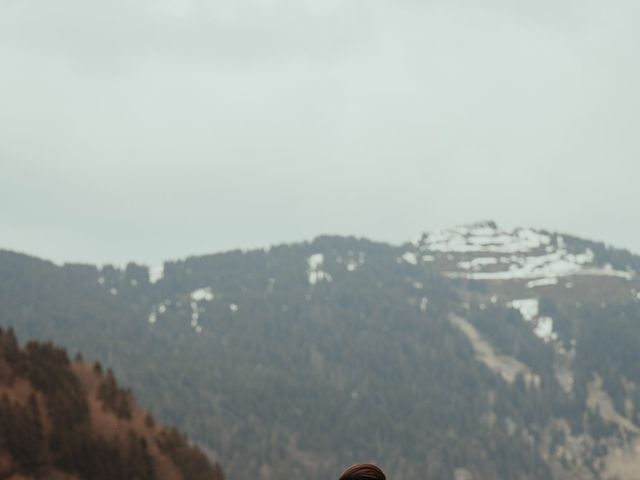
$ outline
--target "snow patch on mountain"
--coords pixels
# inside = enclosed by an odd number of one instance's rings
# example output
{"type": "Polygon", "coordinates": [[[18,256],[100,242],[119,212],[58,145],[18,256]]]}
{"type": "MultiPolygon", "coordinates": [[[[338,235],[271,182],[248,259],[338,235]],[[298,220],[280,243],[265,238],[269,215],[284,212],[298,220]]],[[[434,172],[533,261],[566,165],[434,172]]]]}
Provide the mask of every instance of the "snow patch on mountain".
{"type": "Polygon", "coordinates": [[[466,261],[458,262],[458,266],[463,269],[469,270],[479,268],[483,266],[490,265],[494,265],[499,263],[498,259],[494,257],[479,257],[470,261],[466,261]]]}
{"type": "Polygon", "coordinates": [[[212,291],[211,287],[204,287],[195,290],[191,292],[190,296],[191,300],[196,302],[203,301],[212,301],[215,299],[215,295],[212,291]]]}
{"type": "Polygon", "coordinates": [[[200,309],[196,301],[192,301],[190,302],[191,312],[191,325],[192,327],[196,327],[198,325],[198,321],[200,316],[200,309]]]}
{"type": "Polygon", "coordinates": [[[534,333],[540,338],[546,340],[553,340],[557,339],[557,335],[553,330],[553,322],[552,318],[548,317],[540,317],[535,328],[534,329],[534,333]]]}
{"type": "Polygon", "coordinates": [[[418,259],[415,253],[407,251],[401,255],[400,259],[405,262],[412,265],[417,265],[418,263],[418,259]]]}
{"type": "Polygon", "coordinates": [[[190,303],[191,311],[191,320],[190,325],[199,335],[202,331],[202,326],[199,322],[200,316],[204,312],[204,308],[200,307],[197,302],[192,300],[190,303]]]}
{"type": "Polygon", "coordinates": [[[551,253],[535,256],[513,256],[501,259],[501,263],[508,267],[497,271],[481,272],[447,272],[447,275],[477,280],[500,280],[544,278],[548,279],[576,275],[596,275],[620,277],[629,280],[634,276],[631,272],[614,270],[610,265],[602,267],[591,266],[594,259],[592,252],[588,249],[583,254],[572,254],[562,248],[551,253]]]}
{"type": "Polygon", "coordinates": [[[510,230],[499,229],[492,221],[465,226],[461,226],[424,235],[415,245],[423,256],[431,256],[444,263],[442,267],[445,275],[454,278],[464,278],[474,280],[540,280],[526,283],[529,288],[556,284],[559,277],[576,276],[600,276],[617,277],[630,280],[635,276],[631,271],[616,270],[610,265],[597,265],[593,250],[587,248],[578,252],[570,250],[563,236],[525,228],[510,230]]]}
{"type": "Polygon", "coordinates": [[[308,266],[307,273],[308,277],[308,281],[310,285],[315,285],[318,283],[323,281],[330,282],[333,280],[331,275],[327,272],[322,270],[322,267],[324,263],[324,255],[320,253],[316,253],[308,257],[307,262],[308,266]]]}
{"type": "Polygon", "coordinates": [[[151,325],[157,323],[159,316],[163,315],[167,312],[168,308],[172,303],[171,300],[166,300],[155,306],[151,310],[148,317],[148,321],[151,325]]]}
{"type": "Polygon", "coordinates": [[[539,301],[535,298],[531,298],[527,299],[520,299],[514,300],[508,303],[509,306],[519,311],[525,321],[534,323],[533,331],[535,335],[545,341],[557,340],[558,338],[557,334],[553,330],[553,320],[551,317],[539,315],[539,301]]]}
{"type": "Polygon", "coordinates": [[[527,282],[527,287],[529,288],[533,288],[545,286],[552,286],[558,284],[558,279],[553,277],[551,278],[543,278],[527,282]]]}
{"type": "MultiPolygon", "coordinates": [[[[190,317],[190,325],[198,334],[202,332],[202,327],[199,322],[201,315],[206,310],[200,304],[204,302],[210,302],[215,299],[215,295],[213,292],[211,287],[202,287],[192,291],[189,295],[189,304],[191,312],[190,317]]],[[[158,312],[161,313],[160,310],[163,306],[162,303],[158,308],[158,312]]]]}
{"type": "Polygon", "coordinates": [[[539,310],[539,303],[537,299],[533,298],[531,299],[519,299],[509,302],[508,306],[509,306],[519,311],[525,321],[530,321],[534,319],[538,314],[539,310]]]}
{"type": "Polygon", "coordinates": [[[509,253],[528,252],[551,243],[551,236],[531,229],[517,229],[511,232],[499,229],[493,222],[484,222],[470,225],[464,225],[428,234],[421,239],[418,247],[425,252],[445,252],[468,253],[480,252],[485,253],[509,253]]]}

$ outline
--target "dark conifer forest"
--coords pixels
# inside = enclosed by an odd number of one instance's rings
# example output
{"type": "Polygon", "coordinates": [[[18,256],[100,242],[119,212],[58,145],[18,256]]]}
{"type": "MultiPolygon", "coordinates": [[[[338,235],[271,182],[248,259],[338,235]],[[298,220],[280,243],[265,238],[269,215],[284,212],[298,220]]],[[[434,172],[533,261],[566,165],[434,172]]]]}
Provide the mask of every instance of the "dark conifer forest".
{"type": "Polygon", "coordinates": [[[20,348],[13,330],[0,330],[0,459],[0,478],[15,479],[94,479],[99,480],[128,479],[132,480],[181,479],[223,480],[222,470],[175,430],[156,424],[143,423],[142,418],[153,418],[135,403],[130,392],[119,387],[111,371],[103,372],[100,364],[88,365],[79,360],[71,362],[64,350],[51,344],[32,341],[20,348]]]}

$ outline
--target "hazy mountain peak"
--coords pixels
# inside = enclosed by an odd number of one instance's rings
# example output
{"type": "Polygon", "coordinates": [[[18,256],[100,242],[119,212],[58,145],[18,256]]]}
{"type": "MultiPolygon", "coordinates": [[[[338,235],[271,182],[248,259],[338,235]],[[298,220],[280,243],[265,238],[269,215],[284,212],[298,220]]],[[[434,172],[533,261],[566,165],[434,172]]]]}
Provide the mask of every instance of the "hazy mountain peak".
{"type": "Polygon", "coordinates": [[[424,234],[415,245],[422,255],[423,260],[434,263],[446,276],[476,280],[528,280],[531,286],[554,285],[560,277],[583,276],[616,277],[631,281],[637,271],[630,265],[620,268],[615,268],[603,257],[595,254],[593,245],[584,240],[532,228],[517,228],[510,230],[499,228],[495,222],[484,221],[424,234]]]}

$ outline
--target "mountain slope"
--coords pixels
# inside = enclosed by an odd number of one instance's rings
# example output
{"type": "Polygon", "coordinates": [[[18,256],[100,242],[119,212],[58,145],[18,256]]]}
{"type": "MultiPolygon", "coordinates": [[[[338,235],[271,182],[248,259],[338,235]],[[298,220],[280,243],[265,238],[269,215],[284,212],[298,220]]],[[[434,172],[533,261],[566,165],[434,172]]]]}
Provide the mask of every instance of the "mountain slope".
{"type": "Polygon", "coordinates": [[[183,479],[222,480],[223,476],[219,467],[210,463],[203,453],[192,447],[174,430],[155,424],[151,416],[134,402],[129,391],[119,388],[111,372],[103,373],[99,363],[91,367],[79,361],[70,362],[64,351],[49,344],[30,342],[20,350],[13,332],[0,330],[0,478],[38,478],[61,479],[87,478],[96,479],[142,479],[176,480],[183,479]]]}
{"type": "Polygon", "coordinates": [[[59,266],[9,252],[0,252],[0,323],[14,326],[20,337],[51,339],[109,364],[162,419],[176,424],[217,453],[232,478],[270,478],[280,475],[304,475],[313,479],[334,475],[346,464],[363,458],[380,461],[395,478],[464,478],[597,478],[629,467],[613,465],[613,451],[626,455],[633,448],[638,420],[638,372],[628,365],[637,361],[640,327],[637,275],[638,257],[593,242],[531,230],[525,234],[501,231],[493,224],[466,227],[463,244],[475,244],[471,237],[482,237],[480,251],[450,247],[451,243],[423,236],[417,243],[394,246],[353,238],[321,237],[312,242],[247,252],[236,251],[166,263],[161,275],[150,279],[147,267],[130,264],[125,270],[79,265],[59,266]],[[534,261],[546,267],[525,277],[482,278],[466,274],[530,269],[534,261]],[[509,262],[486,260],[501,245],[509,262]]]}

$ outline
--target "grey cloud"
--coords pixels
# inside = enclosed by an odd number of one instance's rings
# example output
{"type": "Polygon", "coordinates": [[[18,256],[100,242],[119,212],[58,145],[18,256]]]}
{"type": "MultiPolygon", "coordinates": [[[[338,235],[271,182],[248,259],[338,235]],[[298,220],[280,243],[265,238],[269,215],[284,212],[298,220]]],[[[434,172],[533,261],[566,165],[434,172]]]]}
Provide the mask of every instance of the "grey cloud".
{"type": "Polygon", "coordinates": [[[167,257],[304,239],[323,233],[357,234],[400,243],[422,230],[490,217],[508,225],[535,225],[590,236],[640,251],[637,203],[640,143],[637,138],[640,63],[634,49],[640,39],[633,24],[640,6],[626,0],[607,6],[593,0],[581,2],[433,1],[428,2],[239,0],[214,2],[178,0],[127,2],[13,0],[0,3],[0,228],[3,234],[0,245],[63,260],[123,261],[134,259],[156,262],[167,257]]]}
{"type": "Polygon", "coordinates": [[[77,65],[92,66],[102,63],[114,63],[122,68],[134,68],[137,63],[149,56],[173,57],[173,61],[227,63],[273,60],[291,55],[320,56],[340,55],[349,44],[359,44],[360,37],[367,28],[366,9],[362,9],[360,0],[342,4],[339,9],[336,2],[311,2],[251,1],[245,0],[208,2],[201,0],[171,0],[128,2],[121,0],[109,2],[70,0],[54,3],[37,0],[30,3],[11,1],[4,6],[0,23],[3,38],[33,51],[61,57],[77,65]]]}

